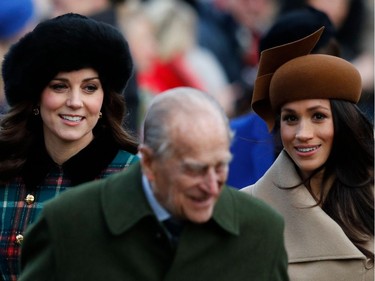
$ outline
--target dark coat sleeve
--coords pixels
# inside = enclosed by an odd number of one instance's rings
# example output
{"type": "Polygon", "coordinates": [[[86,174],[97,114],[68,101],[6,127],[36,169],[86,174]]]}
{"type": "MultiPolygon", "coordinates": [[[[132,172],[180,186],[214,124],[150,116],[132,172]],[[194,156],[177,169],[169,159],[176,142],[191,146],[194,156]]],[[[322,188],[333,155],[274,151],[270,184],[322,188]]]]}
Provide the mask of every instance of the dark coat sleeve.
{"type": "MultiPolygon", "coordinates": [[[[288,266],[288,259],[287,254],[284,243],[284,239],[279,239],[278,245],[279,245],[278,249],[275,252],[274,257],[274,261],[272,269],[270,271],[270,275],[271,275],[269,280],[282,281],[287,281],[289,280],[288,271],[287,272],[288,266]]],[[[282,232],[279,237],[284,237],[282,232]]],[[[284,229],[284,226],[281,228],[284,229]]]]}
{"type": "Polygon", "coordinates": [[[242,246],[251,249],[245,257],[253,264],[257,264],[258,267],[265,269],[260,272],[256,280],[279,281],[289,281],[288,270],[288,259],[284,241],[284,235],[285,223],[283,218],[280,213],[264,202],[247,194],[238,194],[237,198],[238,200],[237,205],[240,211],[242,226],[241,236],[242,246]]]}

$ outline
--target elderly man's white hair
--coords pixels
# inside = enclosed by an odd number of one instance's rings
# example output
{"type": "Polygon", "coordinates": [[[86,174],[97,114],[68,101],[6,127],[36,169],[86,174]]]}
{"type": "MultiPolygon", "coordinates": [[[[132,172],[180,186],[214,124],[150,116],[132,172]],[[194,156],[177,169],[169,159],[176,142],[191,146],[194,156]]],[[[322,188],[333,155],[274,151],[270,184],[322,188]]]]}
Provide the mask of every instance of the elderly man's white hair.
{"type": "Polygon", "coordinates": [[[231,140],[232,136],[229,125],[228,118],[220,105],[213,97],[208,94],[196,89],[188,87],[178,87],[166,91],[154,98],[145,117],[143,128],[143,143],[154,150],[155,156],[168,155],[168,150],[171,146],[170,136],[170,132],[173,127],[183,125],[192,127],[199,121],[203,121],[210,116],[216,118],[221,119],[228,133],[228,139],[231,140]]]}

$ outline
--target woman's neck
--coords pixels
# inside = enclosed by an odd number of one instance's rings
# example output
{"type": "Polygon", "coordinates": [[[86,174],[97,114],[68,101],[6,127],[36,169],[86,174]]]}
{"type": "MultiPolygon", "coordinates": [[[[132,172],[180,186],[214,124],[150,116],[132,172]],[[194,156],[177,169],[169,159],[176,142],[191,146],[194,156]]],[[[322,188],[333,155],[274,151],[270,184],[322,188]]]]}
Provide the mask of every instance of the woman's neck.
{"type": "Polygon", "coordinates": [[[68,160],[73,156],[83,149],[93,140],[94,136],[91,134],[77,141],[63,141],[57,138],[53,139],[49,138],[45,139],[45,144],[46,150],[52,159],[56,164],[61,165],[68,160]]]}

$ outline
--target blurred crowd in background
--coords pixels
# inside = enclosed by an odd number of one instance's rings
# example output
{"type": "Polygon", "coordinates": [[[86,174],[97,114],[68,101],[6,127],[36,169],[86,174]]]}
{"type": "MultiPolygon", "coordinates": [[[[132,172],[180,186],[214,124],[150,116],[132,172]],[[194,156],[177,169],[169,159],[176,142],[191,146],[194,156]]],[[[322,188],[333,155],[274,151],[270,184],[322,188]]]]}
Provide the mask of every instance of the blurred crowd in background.
{"type": "MultiPolygon", "coordinates": [[[[363,91],[359,106],[370,120],[374,121],[374,1],[370,0],[197,0],[8,0],[1,0],[0,5],[0,58],[4,55],[10,46],[40,21],[70,12],[78,13],[115,26],[122,32],[128,41],[134,62],[134,74],[129,83],[124,94],[127,106],[127,115],[124,126],[140,138],[140,130],[145,112],[152,98],[165,90],[179,86],[190,86],[204,91],[217,98],[230,120],[232,130],[236,132],[231,149],[234,156],[231,163],[228,184],[238,188],[254,183],[270,166],[280,151],[280,143],[277,132],[269,133],[265,124],[251,109],[251,100],[260,54],[265,49],[302,38],[325,24],[326,30],[321,39],[322,47],[318,52],[339,56],[353,63],[362,75],[363,91]]],[[[0,77],[0,111],[5,111],[7,107],[0,77]]]]}
{"type": "MultiPolygon", "coordinates": [[[[309,5],[327,14],[336,29],[335,36],[341,50],[340,56],[356,64],[362,76],[364,93],[360,106],[373,118],[374,68],[374,2],[370,0],[307,0],[303,1],[291,0],[150,0],[19,0],[6,0],[0,2],[0,56],[2,57],[10,45],[41,20],[69,12],[79,13],[116,26],[123,32],[129,43],[135,64],[135,74],[125,93],[129,111],[127,124],[137,133],[145,110],[151,98],[164,90],[178,86],[192,86],[215,96],[221,103],[229,118],[236,118],[251,111],[250,104],[253,84],[260,54],[260,42],[277,18],[305,5],[309,5]]],[[[0,96],[2,107],[6,106],[1,89],[0,96]]]]}

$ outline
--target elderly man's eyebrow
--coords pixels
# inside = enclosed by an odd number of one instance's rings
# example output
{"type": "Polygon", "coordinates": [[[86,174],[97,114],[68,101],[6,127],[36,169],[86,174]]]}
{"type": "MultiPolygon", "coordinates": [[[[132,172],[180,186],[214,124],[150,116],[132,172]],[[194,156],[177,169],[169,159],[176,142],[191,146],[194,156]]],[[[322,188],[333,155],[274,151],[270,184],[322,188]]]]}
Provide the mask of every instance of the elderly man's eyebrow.
{"type": "Polygon", "coordinates": [[[208,169],[210,165],[208,164],[197,162],[187,160],[183,160],[181,164],[184,169],[195,170],[206,170],[208,169]]]}
{"type": "Polygon", "coordinates": [[[232,158],[232,155],[230,154],[224,159],[222,159],[218,161],[215,163],[204,163],[191,159],[185,159],[181,162],[183,166],[195,169],[207,169],[211,166],[215,166],[225,164],[229,164],[232,158]]]}

